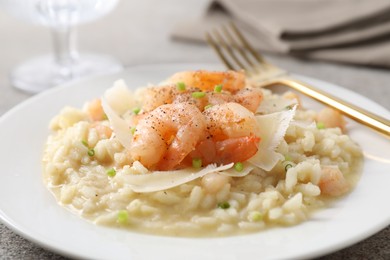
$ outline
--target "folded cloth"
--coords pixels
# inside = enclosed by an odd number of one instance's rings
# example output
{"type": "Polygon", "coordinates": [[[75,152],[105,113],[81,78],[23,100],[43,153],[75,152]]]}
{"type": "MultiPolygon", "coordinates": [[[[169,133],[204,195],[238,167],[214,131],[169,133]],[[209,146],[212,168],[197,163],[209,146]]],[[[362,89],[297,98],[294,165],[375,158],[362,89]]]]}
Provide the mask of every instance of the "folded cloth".
{"type": "Polygon", "coordinates": [[[195,41],[204,41],[204,33],[231,21],[235,22],[249,39],[252,44],[259,50],[278,53],[284,53],[307,58],[374,66],[390,67],[390,0],[384,0],[212,0],[207,7],[205,15],[199,19],[182,22],[174,28],[172,35],[175,39],[183,39],[195,41]]]}

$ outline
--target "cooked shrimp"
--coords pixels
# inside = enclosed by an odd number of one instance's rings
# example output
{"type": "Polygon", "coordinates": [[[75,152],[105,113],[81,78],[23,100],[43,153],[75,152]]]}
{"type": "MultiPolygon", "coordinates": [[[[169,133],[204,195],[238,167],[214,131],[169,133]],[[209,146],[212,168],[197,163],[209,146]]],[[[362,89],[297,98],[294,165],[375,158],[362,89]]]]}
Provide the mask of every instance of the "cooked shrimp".
{"type": "Polygon", "coordinates": [[[256,111],[260,104],[263,99],[263,95],[262,91],[258,88],[244,88],[237,92],[234,96],[234,102],[236,102],[240,104],[252,112],[256,112],[256,111]]]}
{"type": "Polygon", "coordinates": [[[145,111],[151,111],[160,106],[166,104],[170,104],[173,102],[173,98],[178,94],[178,91],[175,85],[166,85],[164,86],[157,86],[146,88],[143,93],[144,100],[143,103],[142,109],[145,111]]]}
{"type": "Polygon", "coordinates": [[[252,135],[257,132],[258,126],[255,118],[253,113],[243,106],[237,103],[231,102],[227,103],[213,106],[203,112],[206,122],[208,130],[211,136],[215,140],[225,140],[229,138],[234,138],[252,135]]]}
{"type": "Polygon", "coordinates": [[[259,105],[261,98],[258,94],[257,90],[252,91],[250,90],[246,90],[245,93],[240,91],[236,94],[232,94],[229,92],[225,92],[217,93],[213,91],[204,91],[204,96],[200,98],[192,95],[193,91],[186,91],[188,92],[178,94],[173,100],[173,103],[179,103],[186,102],[194,105],[198,107],[198,109],[202,111],[208,106],[218,105],[230,102],[236,102],[248,108],[248,109],[256,107],[259,105]]]}
{"type": "Polygon", "coordinates": [[[321,172],[321,177],[319,182],[319,186],[322,194],[324,195],[335,196],[339,196],[349,191],[350,187],[349,183],[348,183],[343,174],[338,168],[324,167],[321,172]]]}
{"type": "Polygon", "coordinates": [[[346,122],[340,112],[331,108],[327,107],[323,109],[317,114],[316,121],[320,123],[323,123],[326,128],[328,128],[339,127],[344,133],[345,131],[346,122]]]}
{"type": "Polygon", "coordinates": [[[199,110],[203,111],[206,106],[211,105],[216,105],[231,102],[237,102],[254,113],[263,99],[263,95],[261,90],[257,88],[245,88],[240,90],[233,94],[227,91],[223,91],[219,93],[214,91],[203,91],[204,96],[200,97],[194,97],[192,93],[200,91],[196,88],[187,88],[180,92],[175,85],[170,85],[168,86],[162,86],[145,89],[145,98],[143,108],[144,111],[150,111],[163,104],[180,103],[186,102],[195,105],[199,110]]]}
{"type": "Polygon", "coordinates": [[[183,91],[183,92],[177,95],[173,98],[173,103],[187,103],[191,104],[195,106],[201,111],[209,104],[208,95],[206,92],[203,97],[197,98],[193,97],[192,94],[193,93],[198,91],[200,90],[194,89],[196,90],[191,89],[189,90],[183,91]]]}
{"type": "Polygon", "coordinates": [[[143,111],[151,111],[164,104],[179,103],[187,102],[196,106],[200,109],[208,104],[208,98],[194,98],[191,93],[201,91],[197,88],[187,88],[184,90],[178,90],[177,85],[165,85],[163,86],[157,86],[148,88],[144,90],[144,94],[143,111]]]}
{"type": "Polygon", "coordinates": [[[226,104],[216,105],[204,111],[205,119],[207,126],[208,136],[197,145],[195,150],[189,154],[189,159],[196,158],[202,159],[203,166],[212,163],[226,164],[233,162],[240,162],[245,161],[254,155],[257,151],[260,138],[255,136],[256,131],[258,127],[253,113],[244,107],[236,103],[224,103],[226,104]]]}
{"type": "Polygon", "coordinates": [[[193,105],[185,103],[179,103],[177,104],[169,104],[160,106],[152,111],[138,122],[131,146],[130,152],[133,159],[139,161],[149,169],[169,170],[173,169],[180,164],[185,157],[193,150],[198,142],[205,134],[206,125],[202,113],[193,105]]]}
{"type": "Polygon", "coordinates": [[[106,116],[102,107],[101,103],[101,99],[95,99],[86,104],[86,111],[89,117],[92,121],[100,121],[106,119],[106,116]]]}
{"type": "Polygon", "coordinates": [[[193,159],[201,159],[203,166],[207,165],[211,163],[224,164],[228,164],[234,162],[242,162],[247,160],[257,153],[258,149],[258,145],[260,141],[260,138],[253,135],[249,136],[225,139],[227,140],[216,141],[209,139],[203,140],[196,146],[195,150],[190,153],[186,161],[188,165],[193,159]]]}
{"type": "Polygon", "coordinates": [[[95,129],[99,137],[99,139],[103,139],[110,138],[113,132],[113,131],[109,126],[103,125],[99,122],[93,122],[90,127],[95,129]]]}
{"type": "Polygon", "coordinates": [[[188,71],[180,72],[175,74],[166,81],[175,84],[179,82],[183,82],[186,86],[199,88],[204,91],[213,90],[216,85],[222,85],[224,90],[234,92],[244,88],[245,84],[245,75],[243,71],[238,72],[234,71],[212,71],[199,70],[195,71],[188,71]]]}

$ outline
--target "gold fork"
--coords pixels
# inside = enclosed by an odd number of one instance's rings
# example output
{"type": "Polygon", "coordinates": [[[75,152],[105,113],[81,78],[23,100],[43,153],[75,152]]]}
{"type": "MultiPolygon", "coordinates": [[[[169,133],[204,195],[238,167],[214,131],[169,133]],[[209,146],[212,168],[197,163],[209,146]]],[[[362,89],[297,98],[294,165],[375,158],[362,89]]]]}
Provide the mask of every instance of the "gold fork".
{"type": "Polygon", "coordinates": [[[269,87],[277,85],[282,85],[290,87],[314,99],[339,111],[350,118],[379,132],[390,138],[390,120],[389,120],[339,98],[291,77],[288,72],[267,62],[249,43],[235,25],[232,23],[227,26],[223,26],[220,30],[216,30],[206,33],[206,41],[211,45],[228,69],[235,70],[245,70],[248,76],[261,83],[262,87],[269,87]]]}

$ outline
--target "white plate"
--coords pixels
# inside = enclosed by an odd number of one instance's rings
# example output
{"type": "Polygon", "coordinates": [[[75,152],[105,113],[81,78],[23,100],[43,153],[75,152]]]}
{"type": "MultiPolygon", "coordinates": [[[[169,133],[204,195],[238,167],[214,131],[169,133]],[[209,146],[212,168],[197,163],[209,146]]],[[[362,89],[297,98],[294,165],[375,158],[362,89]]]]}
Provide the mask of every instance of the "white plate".
{"type": "MultiPolygon", "coordinates": [[[[45,248],[67,256],[94,259],[254,259],[306,258],[318,256],[335,251],[355,243],[377,232],[390,224],[390,208],[387,203],[390,196],[390,164],[389,157],[390,145],[389,141],[356,124],[350,124],[351,133],[365,150],[376,156],[384,155],[389,158],[375,159],[366,158],[361,180],[353,192],[327,209],[319,211],[308,222],[289,228],[276,228],[253,234],[233,237],[202,239],[163,237],[136,233],[93,225],[59,206],[43,184],[41,176],[41,159],[44,142],[48,135],[48,122],[63,107],[67,105],[79,107],[87,100],[98,97],[118,78],[124,78],[130,87],[144,86],[148,83],[156,83],[177,71],[190,69],[215,68],[215,66],[201,64],[187,65],[172,64],[134,67],[117,74],[93,78],[59,87],[33,97],[12,109],[0,118],[0,160],[1,164],[0,185],[0,219],[17,233],[45,248]]],[[[325,90],[336,94],[377,113],[389,118],[390,112],[369,100],[350,91],[328,83],[305,77],[300,78],[325,90]]]]}

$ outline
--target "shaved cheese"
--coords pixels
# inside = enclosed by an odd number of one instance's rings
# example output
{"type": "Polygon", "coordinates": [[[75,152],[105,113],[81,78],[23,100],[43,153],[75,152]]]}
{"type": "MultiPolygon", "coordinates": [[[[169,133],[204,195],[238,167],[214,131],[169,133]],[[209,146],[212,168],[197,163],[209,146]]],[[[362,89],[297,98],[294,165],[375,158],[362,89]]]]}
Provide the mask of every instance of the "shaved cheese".
{"type": "Polygon", "coordinates": [[[248,161],[254,165],[264,170],[269,171],[275,166],[278,161],[284,158],[282,154],[275,152],[275,150],[284,136],[288,127],[294,116],[296,108],[296,104],[292,109],[266,115],[261,115],[255,116],[259,127],[258,133],[255,134],[261,137],[261,141],[259,145],[257,153],[251,158],[248,161]]]}
{"type": "Polygon", "coordinates": [[[313,121],[309,122],[311,121],[295,121],[291,122],[291,125],[304,129],[313,129],[317,128],[316,123],[313,121]]]}
{"type": "Polygon", "coordinates": [[[110,122],[110,124],[116,137],[119,141],[126,149],[130,149],[131,145],[132,135],[131,130],[130,132],[131,125],[129,124],[115,112],[103,96],[102,101],[102,107],[110,122]]]}
{"type": "Polygon", "coordinates": [[[244,162],[243,165],[243,170],[239,172],[233,168],[228,169],[228,170],[222,171],[219,173],[226,176],[235,177],[244,177],[250,173],[254,168],[253,165],[250,164],[246,162],[244,162]]]}
{"type": "Polygon", "coordinates": [[[231,163],[231,164],[220,166],[218,167],[214,164],[209,165],[201,170],[199,170],[192,168],[188,168],[180,170],[172,171],[156,171],[151,173],[143,174],[129,174],[125,172],[121,172],[116,176],[114,181],[119,181],[117,182],[123,183],[131,188],[134,192],[138,192],[142,193],[159,191],[169,189],[191,181],[204,176],[209,173],[215,172],[219,172],[224,171],[231,168],[235,164],[231,163]]]}
{"type": "Polygon", "coordinates": [[[135,100],[135,96],[132,92],[127,86],[124,80],[121,79],[114,82],[113,86],[105,91],[104,96],[107,102],[110,106],[117,114],[121,115],[124,113],[137,105],[135,100]]]}
{"type": "Polygon", "coordinates": [[[104,111],[107,116],[116,138],[118,138],[119,142],[127,149],[130,149],[131,145],[132,135],[130,129],[132,126],[131,120],[127,121],[123,119],[120,115],[121,115],[136,105],[136,102],[133,94],[127,86],[123,79],[115,81],[113,87],[106,90],[102,98],[102,106],[104,111]]]}
{"type": "Polygon", "coordinates": [[[280,112],[286,109],[286,107],[291,107],[297,104],[297,100],[295,99],[288,99],[281,97],[275,97],[271,98],[262,100],[262,101],[260,105],[257,109],[256,113],[265,114],[269,114],[277,112],[280,112]]]}

